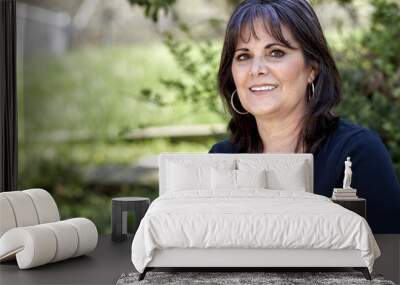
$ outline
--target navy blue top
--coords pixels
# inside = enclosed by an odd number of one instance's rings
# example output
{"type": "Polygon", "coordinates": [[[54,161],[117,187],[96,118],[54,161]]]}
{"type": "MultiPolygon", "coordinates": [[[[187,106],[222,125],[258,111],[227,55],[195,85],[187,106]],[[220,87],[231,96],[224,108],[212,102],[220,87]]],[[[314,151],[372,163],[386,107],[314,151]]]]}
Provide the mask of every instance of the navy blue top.
{"type": "MultiPolygon", "coordinates": [[[[371,228],[374,233],[400,234],[400,185],[391,162],[390,154],[377,134],[369,129],[356,125],[342,119],[341,118],[335,128],[322,143],[316,153],[314,153],[314,193],[330,197],[334,187],[341,188],[343,183],[344,173],[344,162],[349,155],[351,157],[353,174],[351,186],[357,190],[357,196],[367,199],[367,220],[371,228]]],[[[227,139],[212,146],[209,153],[241,153],[240,146],[231,143],[227,139]]]]}

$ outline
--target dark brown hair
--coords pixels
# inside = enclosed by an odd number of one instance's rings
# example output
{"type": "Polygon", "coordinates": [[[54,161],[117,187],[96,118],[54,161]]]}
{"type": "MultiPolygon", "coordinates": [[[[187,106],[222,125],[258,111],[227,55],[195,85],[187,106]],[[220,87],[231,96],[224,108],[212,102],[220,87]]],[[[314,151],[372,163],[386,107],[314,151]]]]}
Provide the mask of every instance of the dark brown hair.
{"type": "MultiPolygon", "coordinates": [[[[295,151],[298,152],[302,148],[307,152],[314,153],[322,142],[336,125],[338,118],[331,110],[339,103],[341,97],[339,72],[331,55],[319,21],[314,11],[306,0],[245,0],[234,11],[227,25],[225,37],[218,74],[218,84],[219,92],[232,117],[229,123],[228,128],[231,133],[230,142],[240,145],[241,152],[258,153],[263,151],[263,145],[257,129],[255,118],[252,114],[241,115],[235,112],[230,105],[231,95],[236,89],[231,71],[231,67],[237,42],[241,36],[242,27],[248,26],[252,36],[256,37],[254,23],[257,19],[262,19],[267,32],[277,40],[289,48],[292,48],[283,35],[282,26],[287,27],[299,44],[304,56],[306,65],[318,64],[318,74],[314,80],[315,92],[308,102],[306,113],[304,117],[302,130],[299,137],[295,151]]],[[[237,95],[233,101],[237,109],[243,110],[237,95]]]]}

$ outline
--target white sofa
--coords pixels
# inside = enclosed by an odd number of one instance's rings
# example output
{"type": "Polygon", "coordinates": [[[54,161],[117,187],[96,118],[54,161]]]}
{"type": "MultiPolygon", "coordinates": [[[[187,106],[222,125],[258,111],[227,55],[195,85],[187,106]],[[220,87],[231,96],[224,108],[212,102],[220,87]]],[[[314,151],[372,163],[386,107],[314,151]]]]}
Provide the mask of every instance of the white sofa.
{"type": "Polygon", "coordinates": [[[46,191],[42,189],[28,189],[30,190],[5,192],[0,193],[0,262],[16,259],[20,269],[28,269],[49,263],[83,255],[95,249],[98,239],[98,233],[96,227],[93,222],[85,218],[76,218],[60,221],[60,216],[56,203],[50,194],[46,191]]]}

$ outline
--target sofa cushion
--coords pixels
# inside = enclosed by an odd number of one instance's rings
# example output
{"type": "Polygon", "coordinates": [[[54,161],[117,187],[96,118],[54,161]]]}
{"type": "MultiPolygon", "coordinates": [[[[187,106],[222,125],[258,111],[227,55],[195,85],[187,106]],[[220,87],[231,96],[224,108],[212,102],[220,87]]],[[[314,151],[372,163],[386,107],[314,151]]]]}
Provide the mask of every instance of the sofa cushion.
{"type": "Polygon", "coordinates": [[[36,212],[38,216],[38,220],[39,224],[54,222],[60,220],[60,216],[59,213],[58,208],[53,198],[50,193],[43,189],[36,188],[32,189],[21,191],[26,194],[29,195],[32,200],[35,207],[36,212]]]}
{"type": "Polygon", "coordinates": [[[8,192],[4,192],[0,194],[7,199],[13,211],[17,227],[25,226],[29,226],[38,224],[39,222],[38,216],[33,202],[29,195],[21,191],[12,191],[8,192]]]}
{"type": "Polygon", "coordinates": [[[17,226],[13,210],[9,201],[4,195],[1,195],[4,193],[0,193],[0,237],[7,231],[17,226]]]}

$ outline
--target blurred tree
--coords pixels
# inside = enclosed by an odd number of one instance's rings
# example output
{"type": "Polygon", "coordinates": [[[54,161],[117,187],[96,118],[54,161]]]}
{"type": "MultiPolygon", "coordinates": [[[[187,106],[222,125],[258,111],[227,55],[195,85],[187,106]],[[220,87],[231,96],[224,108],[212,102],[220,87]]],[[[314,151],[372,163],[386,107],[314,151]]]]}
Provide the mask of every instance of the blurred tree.
{"type": "Polygon", "coordinates": [[[317,5],[330,2],[336,2],[341,5],[348,5],[353,3],[353,0],[310,0],[310,3],[313,5],[317,5]]]}
{"type": "Polygon", "coordinates": [[[220,47],[210,40],[201,42],[197,42],[192,38],[188,38],[184,41],[179,41],[170,33],[164,33],[164,42],[176,61],[178,65],[186,76],[183,78],[161,78],[160,81],[168,90],[173,91],[173,97],[167,98],[164,94],[160,94],[150,89],[142,89],[142,95],[144,100],[149,100],[158,105],[164,106],[173,104],[179,101],[188,103],[188,106],[192,106],[194,112],[201,112],[206,108],[213,111],[226,119],[227,114],[224,110],[217,92],[216,74],[218,69],[219,61],[220,47]]]}
{"type": "MultiPolygon", "coordinates": [[[[136,5],[140,6],[144,8],[144,12],[146,16],[151,18],[154,22],[158,21],[160,11],[162,11],[167,14],[173,9],[174,5],[176,2],[176,0],[128,0],[132,5],[136,5]]],[[[228,6],[232,8],[236,6],[241,2],[243,1],[240,0],[225,0],[228,6]]],[[[337,0],[340,1],[353,1],[351,0],[337,0]]],[[[324,1],[322,0],[316,0],[319,1],[324,1]]]]}
{"type": "MultiPolygon", "coordinates": [[[[154,22],[158,21],[158,18],[160,11],[164,11],[167,14],[176,2],[176,0],[127,0],[133,5],[138,5],[144,8],[144,12],[146,16],[151,18],[154,22]]],[[[352,3],[354,0],[310,0],[312,5],[316,5],[328,2],[336,2],[341,5],[346,6],[352,3]]],[[[232,8],[237,6],[243,0],[225,0],[226,3],[232,8]]]]}
{"type": "Polygon", "coordinates": [[[342,78],[343,90],[343,101],[338,107],[338,113],[352,121],[375,130],[380,136],[389,149],[398,175],[400,176],[400,45],[398,39],[400,39],[400,4],[394,0],[370,0],[374,10],[369,28],[365,30],[359,39],[348,38],[346,42],[346,48],[342,50],[337,59],[342,78]]]}
{"type": "Polygon", "coordinates": [[[151,18],[154,22],[158,21],[158,19],[160,11],[164,11],[167,14],[174,3],[175,5],[176,0],[128,0],[131,4],[136,5],[138,5],[144,8],[144,12],[146,16],[151,18]]]}

